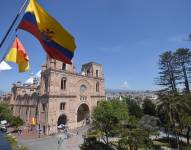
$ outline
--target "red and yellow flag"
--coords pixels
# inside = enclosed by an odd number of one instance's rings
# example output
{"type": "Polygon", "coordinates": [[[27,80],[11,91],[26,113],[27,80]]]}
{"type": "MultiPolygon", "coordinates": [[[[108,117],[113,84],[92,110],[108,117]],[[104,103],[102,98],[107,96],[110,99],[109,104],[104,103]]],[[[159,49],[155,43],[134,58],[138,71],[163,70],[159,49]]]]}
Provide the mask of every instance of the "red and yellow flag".
{"type": "Polygon", "coordinates": [[[5,60],[8,61],[18,64],[19,72],[25,72],[29,70],[29,60],[28,56],[24,47],[18,38],[19,37],[16,37],[12,45],[12,47],[6,57],[5,60]]]}
{"type": "Polygon", "coordinates": [[[32,119],[32,125],[36,125],[36,120],[33,116],[32,119]]]}

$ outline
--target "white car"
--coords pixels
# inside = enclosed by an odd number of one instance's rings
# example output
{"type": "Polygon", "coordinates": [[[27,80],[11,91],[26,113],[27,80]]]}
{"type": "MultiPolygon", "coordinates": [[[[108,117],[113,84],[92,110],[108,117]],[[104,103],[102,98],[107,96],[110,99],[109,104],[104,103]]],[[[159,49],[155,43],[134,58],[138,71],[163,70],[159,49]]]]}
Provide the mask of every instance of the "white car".
{"type": "Polygon", "coordinates": [[[61,124],[57,126],[58,129],[62,129],[66,128],[66,125],[65,124],[61,124]]]}
{"type": "Polygon", "coordinates": [[[7,132],[7,129],[5,125],[0,124],[0,131],[7,132]]]}

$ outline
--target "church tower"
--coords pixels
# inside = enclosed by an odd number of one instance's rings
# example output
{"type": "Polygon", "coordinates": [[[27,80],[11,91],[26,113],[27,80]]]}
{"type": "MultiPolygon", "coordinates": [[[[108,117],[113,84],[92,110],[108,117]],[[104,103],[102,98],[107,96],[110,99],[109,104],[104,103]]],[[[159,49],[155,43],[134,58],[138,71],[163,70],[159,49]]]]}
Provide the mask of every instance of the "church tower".
{"type": "Polygon", "coordinates": [[[87,63],[82,66],[80,73],[77,73],[75,69],[74,63],[70,64],[66,64],[62,62],[49,58],[47,58],[46,64],[42,66],[41,80],[40,89],[41,101],[41,105],[39,109],[43,110],[40,115],[41,125],[45,128],[47,135],[58,131],[57,127],[62,124],[66,125],[70,128],[74,128],[82,126],[86,120],[90,120],[90,118],[92,111],[96,106],[98,102],[105,99],[104,80],[102,65],[94,62],[87,63]]]}

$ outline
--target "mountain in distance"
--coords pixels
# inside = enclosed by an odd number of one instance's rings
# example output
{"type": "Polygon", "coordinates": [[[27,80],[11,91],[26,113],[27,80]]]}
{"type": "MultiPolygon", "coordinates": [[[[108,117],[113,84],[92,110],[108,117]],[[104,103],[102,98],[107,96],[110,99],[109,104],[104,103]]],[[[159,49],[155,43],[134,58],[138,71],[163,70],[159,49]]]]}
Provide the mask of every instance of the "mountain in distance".
{"type": "Polygon", "coordinates": [[[5,93],[1,90],[0,91],[0,96],[3,94],[5,93]]]}
{"type": "Polygon", "coordinates": [[[106,93],[152,93],[156,91],[153,90],[134,90],[120,89],[105,89],[106,93]]]}

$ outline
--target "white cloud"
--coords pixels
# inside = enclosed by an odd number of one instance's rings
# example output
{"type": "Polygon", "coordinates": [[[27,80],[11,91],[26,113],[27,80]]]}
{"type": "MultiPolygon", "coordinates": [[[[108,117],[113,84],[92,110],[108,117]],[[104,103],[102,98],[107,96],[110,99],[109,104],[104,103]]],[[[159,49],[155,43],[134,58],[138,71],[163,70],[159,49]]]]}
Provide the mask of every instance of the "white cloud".
{"type": "Polygon", "coordinates": [[[11,70],[13,68],[9,65],[4,61],[3,60],[0,64],[0,70],[11,70]]]}
{"type": "Polygon", "coordinates": [[[122,88],[128,88],[129,86],[127,81],[124,81],[122,85],[122,88]]]}

